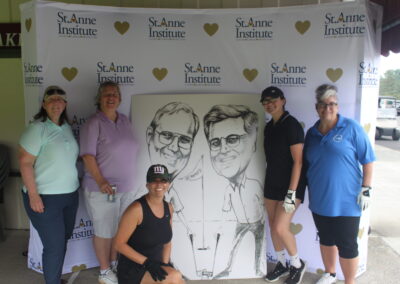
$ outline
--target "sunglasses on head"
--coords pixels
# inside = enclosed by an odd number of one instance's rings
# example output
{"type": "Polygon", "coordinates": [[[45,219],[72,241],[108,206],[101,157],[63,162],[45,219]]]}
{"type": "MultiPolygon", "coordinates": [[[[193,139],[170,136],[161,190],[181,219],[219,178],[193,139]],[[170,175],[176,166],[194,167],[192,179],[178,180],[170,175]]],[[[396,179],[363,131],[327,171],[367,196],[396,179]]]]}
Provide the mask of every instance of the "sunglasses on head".
{"type": "Polygon", "coordinates": [[[65,91],[61,90],[63,89],[56,88],[52,88],[52,89],[47,90],[46,95],[53,95],[57,93],[58,94],[65,95],[65,91]]]}

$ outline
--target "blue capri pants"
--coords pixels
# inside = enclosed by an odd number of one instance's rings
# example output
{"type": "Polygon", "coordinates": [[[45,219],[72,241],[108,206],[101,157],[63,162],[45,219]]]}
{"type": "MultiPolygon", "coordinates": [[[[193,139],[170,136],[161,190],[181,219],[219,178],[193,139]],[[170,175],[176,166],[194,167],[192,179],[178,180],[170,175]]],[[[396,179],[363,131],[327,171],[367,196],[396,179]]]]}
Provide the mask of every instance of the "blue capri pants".
{"type": "Polygon", "coordinates": [[[43,213],[34,212],[30,207],[28,194],[23,192],[22,193],[26,212],[33,226],[37,231],[43,244],[42,263],[44,276],[46,284],[60,284],[62,269],[66,252],[67,242],[71,236],[74,228],[75,220],[79,202],[79,194],[77,189],[75,192],[64,194],[52,194],[40,195],[45,208],[43,213]]]}

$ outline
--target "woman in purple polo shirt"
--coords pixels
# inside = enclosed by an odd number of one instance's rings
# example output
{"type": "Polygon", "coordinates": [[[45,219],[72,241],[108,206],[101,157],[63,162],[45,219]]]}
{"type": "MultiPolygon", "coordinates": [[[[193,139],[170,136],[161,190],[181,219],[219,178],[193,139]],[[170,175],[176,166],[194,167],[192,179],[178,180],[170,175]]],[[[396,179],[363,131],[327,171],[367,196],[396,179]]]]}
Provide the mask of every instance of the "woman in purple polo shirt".
{"type": "Polygon", "coordinates": [[[119,220],[123,212],[135,198],[133,188],[137,145],[135,141],[131,125],[127,117],[117,111],[121,101],[121,95],[119,85],[111,80],[100,84],[96,98],[97,112],[91,116],[82,128],[80,134],[80,155],[83,159],[85,166],[85,172],[83,180],[83,185],[85,192],[85,200],[87,209],[93,223],[94,231],[94,247],[100,266],[99,283],[106,284],[112,284],[117,283],[116,270],[117,251],[112,247],[112,242],[117,230],[119,220]]]}

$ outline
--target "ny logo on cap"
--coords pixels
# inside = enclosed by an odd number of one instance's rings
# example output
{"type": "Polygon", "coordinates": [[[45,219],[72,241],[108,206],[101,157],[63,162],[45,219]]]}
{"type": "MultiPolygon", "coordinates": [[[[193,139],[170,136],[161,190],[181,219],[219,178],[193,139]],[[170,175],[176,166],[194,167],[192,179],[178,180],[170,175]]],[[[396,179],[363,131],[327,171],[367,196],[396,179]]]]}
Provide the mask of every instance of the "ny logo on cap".
{"type": "Polygon", "coordinates": [[[159,174],[164,174],[164,167],[160,166],[155,166],[154,169],[154,173],[159,174]]]}

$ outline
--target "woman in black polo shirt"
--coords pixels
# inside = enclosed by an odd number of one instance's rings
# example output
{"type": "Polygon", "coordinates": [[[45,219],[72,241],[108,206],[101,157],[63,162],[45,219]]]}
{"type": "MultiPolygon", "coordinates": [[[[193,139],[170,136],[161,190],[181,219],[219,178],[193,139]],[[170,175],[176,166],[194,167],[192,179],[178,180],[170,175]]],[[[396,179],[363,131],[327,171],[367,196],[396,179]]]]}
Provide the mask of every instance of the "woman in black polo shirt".
{"type": "Polygon", "coordinates": [[[269,272],[266,277],[266,281],[273,282],[284,276],[289,275],[285,282],[288,284],[300,283],[304,274],[306,267],[305,262],[298,257],[295,236],[290,232],[290,224],[296,209],[303,200],[305,187],[300,181],[302,162],[302,155],[304,139],[304,132],[302,127],[298,121],[285,110],[286,100],[283,93],[279,88],[271,86],[265,89],[261,95],[261,102],[266,112],[273,117],[264,128],[264,147],[267,164],[264,189],[264,201],[268,216],[272,240],[278,261],[273,271],[269,272]],[[286,264],[285,248],[290,256],[290,265],[286,264]]]}

